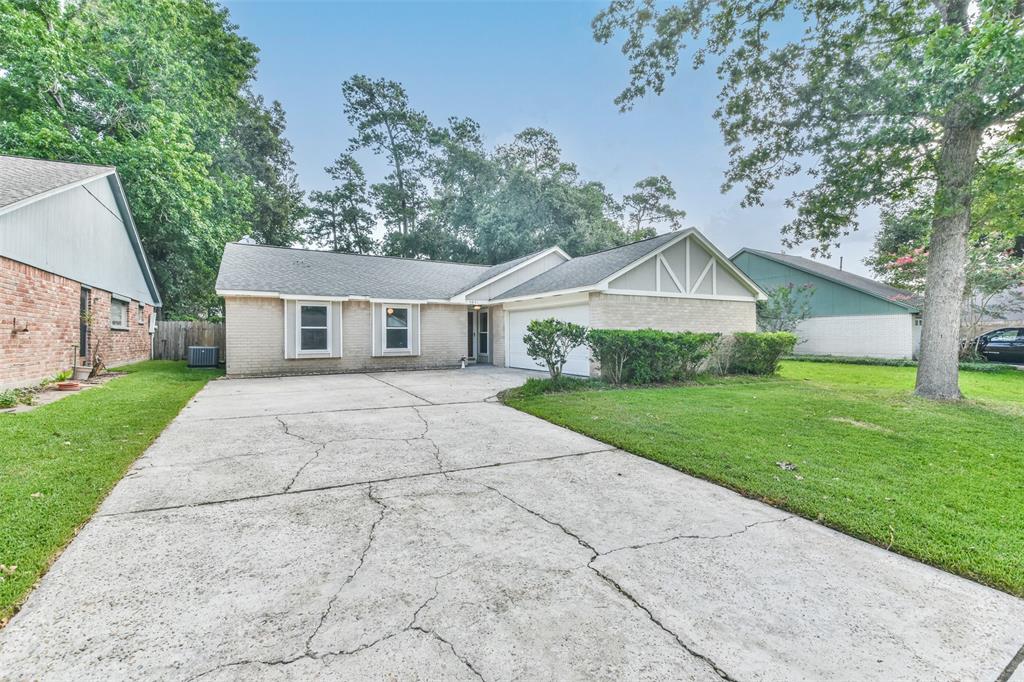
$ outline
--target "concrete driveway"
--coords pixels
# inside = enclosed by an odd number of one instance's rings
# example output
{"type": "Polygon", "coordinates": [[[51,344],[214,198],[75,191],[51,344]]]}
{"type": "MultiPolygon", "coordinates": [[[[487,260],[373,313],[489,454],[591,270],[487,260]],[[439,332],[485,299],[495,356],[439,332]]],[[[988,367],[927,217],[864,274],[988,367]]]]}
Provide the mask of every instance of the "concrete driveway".
{"type": "Polygon", "coordinates": [[[635,680],[996,680],[1024,646],[1024,602],[893,554],[497,404],[492,395],[523,380],[524,372],[473,367],[469,370],[222,381],[209,384],[133,467],[0,636],[0,679],[339,680],[635,680]]]}

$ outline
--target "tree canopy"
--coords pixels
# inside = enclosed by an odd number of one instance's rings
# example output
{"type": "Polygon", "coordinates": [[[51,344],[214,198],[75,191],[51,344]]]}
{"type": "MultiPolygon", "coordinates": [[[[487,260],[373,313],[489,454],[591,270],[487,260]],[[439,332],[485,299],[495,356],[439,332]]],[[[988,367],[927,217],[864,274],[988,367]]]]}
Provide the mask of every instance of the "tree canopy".
{"type": "MultiPolygon", "coordinates": [[[[565,159],[557,139],[550,131],[530,127],[517,134],[511,142],[488,150],[478,123],[468,118],[453,117],[438,125],[411,105],[404,87],[398,82],[355,75],[342,85],[345,116],[355,130],[345,154],[370,154],[384,161],[387,170],[379,181],[368,185],[374,220],[385,232],[376,248],[384,254],[472,262],[494,263],[514,258],[557,244],[574,256],[654,234],[658,226],[678,227],[684,212],[671,206],[677,195],[668,178],[661,176],[642,179],[620,205],[600,182],[582,178],[576,165],[565,159]]],[[[318,243],[319,223],[315,220],[310,223],[309,239],[318,243]]],[[[352,186],[353,197],[362,191],[352,186]]]]}
{"type": "Polygon", "coordinates": [[[133,214],[169,314],[176,316],[209,316],[220,311],[213,285],[224,243],[250,233],[259,242],[287,245],[296,239],[303,206],[291,158],[291,148],[284,136],[285,116],[279,102],[268,103],[250,90],[258,60],[256,46],[238,34],[225,11],[210,0],[80,0],[0,0],[0,153],[116,166],[123,180],[133,214]]]}

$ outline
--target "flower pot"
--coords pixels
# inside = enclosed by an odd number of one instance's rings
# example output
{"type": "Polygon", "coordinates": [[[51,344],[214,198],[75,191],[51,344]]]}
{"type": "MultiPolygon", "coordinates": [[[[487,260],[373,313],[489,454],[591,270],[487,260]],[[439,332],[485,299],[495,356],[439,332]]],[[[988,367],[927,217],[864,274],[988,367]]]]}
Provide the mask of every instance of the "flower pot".
{"type": "Polygon", "coordinates": [[[76,391],[80,389],[80,385],[78,381],[61,381],[56,384],[58,391],[76,391]]]}
{"type": "Polygon", "coordinates": [[[74,374],[72,379],[78,381],[84,380],[88,378],[92,368],[88,366],[77,366],[74,370],[74,374]]]}

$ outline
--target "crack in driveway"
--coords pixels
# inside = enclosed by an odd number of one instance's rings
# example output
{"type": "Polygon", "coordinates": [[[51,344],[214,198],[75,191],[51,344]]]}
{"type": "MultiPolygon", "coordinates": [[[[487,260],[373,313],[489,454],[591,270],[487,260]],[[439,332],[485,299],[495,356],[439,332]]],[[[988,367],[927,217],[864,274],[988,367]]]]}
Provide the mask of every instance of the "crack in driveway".
{"type": "Polygon", "coordinates": [[[363,566],[367,556],[373,544],[377,527],[382,522],[389,507],[373,494],[372,484],[368,484],[367,489],[367,495],[370,500],[379,507],[379,514],[370,526],[366,543],[360,555],[355,569],[349,574],[329,601],[326,608],[323,612],[316,627],[307,639],[305,647],[307,654],[312,653],[312,644],[313,640],[321,630],[333,607],[342,592],[355,578],[363,566]]]}
{"type": "Polygon", "coordinates": [[[613,452],[614,448],[607,446],[599,449],[506,462],[497,462],[450,469],[446,469],[442,472],[430,471],[313,487],[235,497],[229,498],[115,512],[97,513],[93,518],[108,518],[138,514],[142,514],[252,501],[288,495],[297,495],[344,489],[367,485],[417,479],[456,473],[550,461],[613,452]]]}
{"type": "Polygon", "coordinates": [[[719,677],[730,682],[736,682],[735,678],[731,676],[707,655],[701,653],[685,642],[680,635],[672,630],[656,617],[650,609],[642,603],[619,583],[595,566],[593,562],[605,554],[600,552],[578,534],[573,532],[560,523],[548,518],[544,515],[526,506],[517,500],[491,485],[477,482],[481,486],[488,489],[522,510],[561,530],[564,534],[576,540],[579,545],[591,553],[591,557],[586,566],[627,600],[646,614],[649,620],[673,639],[684,651],[707,664],[719,677]]]}

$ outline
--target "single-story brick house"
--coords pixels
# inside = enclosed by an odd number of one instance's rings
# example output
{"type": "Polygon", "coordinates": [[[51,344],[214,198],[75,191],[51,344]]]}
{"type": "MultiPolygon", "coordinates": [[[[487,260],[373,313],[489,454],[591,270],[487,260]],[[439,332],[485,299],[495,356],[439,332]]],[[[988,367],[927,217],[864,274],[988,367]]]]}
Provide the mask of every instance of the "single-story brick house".
{"type": "MultiPolygon", "coordinates": [[[[752,331],[755,327],[755,301],[765,294],[697,230],[689,228],[573,259],[557,246],[495,266],[336,253],[235,243],[226,245],[217,282],[217,293],[225,299],[227,374],[234,376],[453,367],[464,361],[538,370],[539,365],[527,355],[523,339],[529,321],[551,317],[599,328],[643,328],[721,332],[752,331]]],[[[589,353],[583,347],[571,353],[565,372],[584,376],[591,372],[589,353]]]]}
{"type": "Polygon", "coordinates": [[[91,363],[95,352],[108,367],[146,359],[151,355],[151,335],[161,300],[130,213],[121,183],[115,168],[5,156],[0,156],[0,389],[30,385],[76,366],[91,363]]]}
{"type": "Polygon", "coordinates": [[[813,285],[809,318],[801,322],[796,331],[799,341],[794,353],[803,354],[900,359],[916,357],[920,345],[921,313],[917,297],[909,292],[804,257],[743,248],[730,259],[765,291],[791,284],[796,286],[813,285]]]}

